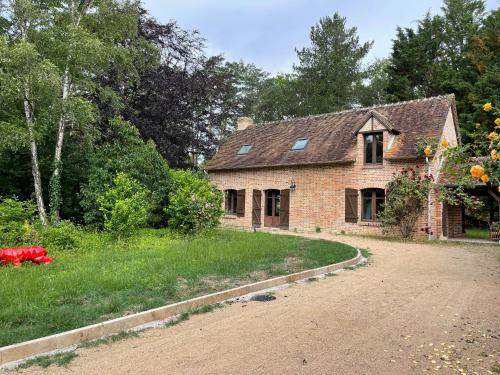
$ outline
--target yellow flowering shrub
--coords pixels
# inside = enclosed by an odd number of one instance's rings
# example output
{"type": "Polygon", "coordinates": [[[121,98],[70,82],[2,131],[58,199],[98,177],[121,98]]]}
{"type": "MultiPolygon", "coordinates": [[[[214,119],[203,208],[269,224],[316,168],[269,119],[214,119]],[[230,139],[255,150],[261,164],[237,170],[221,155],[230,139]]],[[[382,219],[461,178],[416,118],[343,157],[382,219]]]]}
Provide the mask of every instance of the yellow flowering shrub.
{"type": "Polygon", "coordinates": [[[481,177],[482,182],[487,183],[490,181],[490,177],[486,174],[483,174],[481,177]]]}
{"type": "Polygon", "coordinates": [[[483,176],[485,172],[483,167],[480,165],[475,165],[471,167],[470,172],[473,178],[481,178],[481,176],[483,176]]]}
{"type": "Polygon", "coordinates": [[[494,141],[498,139],[498,133],[494,132],[490,132],[492,133],[489,133],[488,138],[490,141],[494,141]]]}
{"type": "Polygon", "coordinates": [[[483,105],[483,110],[486,112],[488,112],[492,110],[493,108],[492,103],[490,102],[488,102],[483,105]]]}

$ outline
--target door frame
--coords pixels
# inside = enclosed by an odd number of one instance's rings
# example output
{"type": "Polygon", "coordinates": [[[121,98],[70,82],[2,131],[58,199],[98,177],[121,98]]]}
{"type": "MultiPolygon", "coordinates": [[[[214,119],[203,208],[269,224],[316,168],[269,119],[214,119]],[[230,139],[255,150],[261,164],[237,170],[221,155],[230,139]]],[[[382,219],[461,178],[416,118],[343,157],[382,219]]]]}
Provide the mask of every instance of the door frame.
{"type": "Polygon", "coordinates": [[[278,207],[277,202],[279,205],[280,199],[281,191],[278,189],[268,189],[264,191],[265,202],[264,207],[264,227],[279,228],[280,226],[279,206],[278,207]],[[271,216],[268,215],[269,203],[269,194],[271,194],[271,216]]]}

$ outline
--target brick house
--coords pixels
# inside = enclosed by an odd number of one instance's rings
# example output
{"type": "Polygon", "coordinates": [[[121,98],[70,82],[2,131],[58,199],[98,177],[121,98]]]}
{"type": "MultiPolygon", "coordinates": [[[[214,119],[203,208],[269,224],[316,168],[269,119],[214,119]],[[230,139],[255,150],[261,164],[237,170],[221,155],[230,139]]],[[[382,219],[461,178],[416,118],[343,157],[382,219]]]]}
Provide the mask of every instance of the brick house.
{"type": "MultiPolygon", "coordinates": [[[[273,122],[254,124],[250,118],[239,118],[238,130],[223,143],[217,153],[205,166],[214,184],[225,194],[223,225],[245,228],[260,227],[273,227],[301,231],[313,231],[319,228],[324,231],[372,234],[381,234],[381,229],[377,219],[377,212],[385,198],[385,187],[395,173],[406,167],[426,168],[424,159],[416,150],[416,144],[420,137],[434,140],[437,148],[431,159],[432,172],[439,183],[443,148],[438,143],[445,137],[452,147],[459,142],[455,101],[453,96],[441,96],[431,98],[273,122]]],[[[429,227],[435,237],[452,236],[461,229],[462,210],[454,207],[444,207],[432,193],[429,211],[420,218],[418,228],[429,227]]]]}

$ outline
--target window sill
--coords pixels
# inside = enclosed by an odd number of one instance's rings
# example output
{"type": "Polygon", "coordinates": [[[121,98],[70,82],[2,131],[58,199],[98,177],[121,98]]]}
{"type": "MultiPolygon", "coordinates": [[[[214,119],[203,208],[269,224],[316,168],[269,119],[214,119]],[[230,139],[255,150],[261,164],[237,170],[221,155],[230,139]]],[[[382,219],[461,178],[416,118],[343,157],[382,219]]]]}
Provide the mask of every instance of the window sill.
{"type": "Polygon", "coordinates": [[[384,167],[383,164],[379,163],[381,164],[365,164],[363,165],[363,169],[380,169],[384,167]]]}
{"type": "Polygon", "coordinates": [[[360,226],[375,227],[380,227],[383,225],[380,222],[376,221],[361,221],[358,223],[360,226]]]}
{"type": "Polygon", "coordinates": [[[239,217],[235,214],[225,214],[223,217],[223,219],[234,220],[238,218],[239,217]]]}

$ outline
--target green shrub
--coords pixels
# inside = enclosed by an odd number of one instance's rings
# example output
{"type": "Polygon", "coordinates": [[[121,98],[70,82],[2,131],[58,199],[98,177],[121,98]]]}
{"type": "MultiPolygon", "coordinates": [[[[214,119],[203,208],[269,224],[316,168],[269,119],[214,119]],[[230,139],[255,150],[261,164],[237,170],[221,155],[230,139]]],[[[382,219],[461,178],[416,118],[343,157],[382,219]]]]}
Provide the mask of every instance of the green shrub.
{"type": "Polygon", "coordinates": [[[37,239],[37,234],[32,224],[33,219],[36,211],[36,207],[32,201],[19,201],[14,198],[0,198],[0,247],[18,246],[35,243],[37,239]]]}
{"type": "Polygon", "coordinates": [[[156,227],[167,225],[167,218],[163,208],[168,205],[168,195],[172,190],[170,179],[170,171],[167,163],[161,155],[152,141],[145,143],[134,125],[117,117],[110,122],[107,136],[112,140],[97,147],[91,155],[87,181],[81,186],[80,203],[84,212],[83,218],[86,225],[101,227],[104,221],[103,215],[96,198],[103,193],[107,186],[112,184],[114,177],[121,172],[125,173],[145,186],[150,192],[151,213],[149,218],[150,224],[156,227]]]}
{"type": "Polygon", "coordinates": [[[170,204],[165,210],[169,218],[167,223],[172,227],[186,233],[198,232],[215,228],[218,224],[223,213],[222,206],[222,194],[214,188],[209,180],[200,174],[185,170],[179,170],[172,173],[174,191],[169,196],[170,204]]]}
{"type": "Polygon", "coordinates": [[[96,198],[100,209],[104,216],[104,229],[113,233],[119,238],[129,234],[134,230],[145,225],[148,220],[151,208],[150,199],[150,193],[147,188],[136,180],[123,173],[118,173],[113,181],[113,186],[107,186],[107,189],[96,198]]]}
{"type": "Polygon", "coordinates": [[[78,247],[79,242],[80,238],[80,232],[79,228],[69,221],[61,221],[54,225],[47,228],[41,228],[39,231],[41,239],[41,245],[49,250],[56,248],[66,250],[72,250],[78,247]]]}

